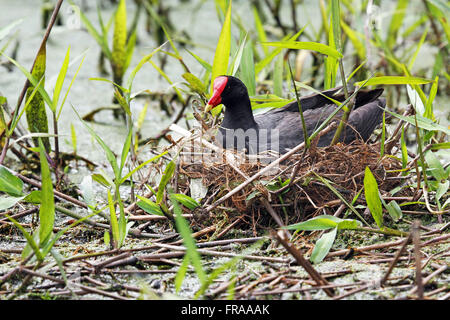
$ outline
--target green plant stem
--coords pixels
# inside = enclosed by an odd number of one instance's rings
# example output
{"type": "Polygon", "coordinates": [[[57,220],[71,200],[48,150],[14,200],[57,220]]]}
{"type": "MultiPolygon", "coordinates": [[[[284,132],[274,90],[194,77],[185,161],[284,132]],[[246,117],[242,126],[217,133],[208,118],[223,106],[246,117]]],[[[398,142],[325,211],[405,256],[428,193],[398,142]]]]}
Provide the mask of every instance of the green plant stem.
{"type": "MultiPolygon", "coordinates": [[[[352,98],[344,109],[344,113],[339,124],[332,141],[330,145],[334,145],[338,142],[341,135],[345,127],[349,117],[354,105],[354,101],[352,98]]],[[[340,59],[339,62],[339,66],[345,97],[345,99],[348,99],[349,94],[345,77],[344,69],[342,59],[340,59]]]]}

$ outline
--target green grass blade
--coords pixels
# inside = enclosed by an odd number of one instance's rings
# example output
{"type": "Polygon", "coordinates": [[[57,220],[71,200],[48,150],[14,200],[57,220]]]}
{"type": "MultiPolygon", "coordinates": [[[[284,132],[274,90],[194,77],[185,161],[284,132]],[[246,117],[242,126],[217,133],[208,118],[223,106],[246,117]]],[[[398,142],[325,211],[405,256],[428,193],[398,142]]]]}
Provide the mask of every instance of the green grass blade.
{"type": "Polygon", "coordinates": [[[408,4],[409,0],[397,0],[397,6],[392,17],[388,32],[387,38],[386,41],[387,46],[392,49],[395,44],[397,39],[397,35],[400,28],[403,23],[404,18],[408,4]]]}
{"type": "MultiPolygon", "coordinates": [[[[272,51],[267,55],[260,61],[255,65],[255,73],[258,74],[279,54],[282,52],[283,48],[282,47],[278,47],[272,51]]],[[[303,32],[306,27],[307,26],[305,26],[293,36],[288,35],[283,38],[282,41],[295,41],[303,32]]]]}
{"type": "Polygon", "coordinates": [[[56,110],[58,103],[61,91],[67,72],[69,64],[70,54],[70,46],[69,46],[64,60],[57,79],[54,90],[53,97],[53,109],[56,110]]]}
{"type": "Polygon", "coordinates": [[[69,93],[75,80],[76,79],[79,72],[86,56],[84,55],[73,77],[65,94],[62,102],[60,106],[59,107],[58,116],[57,114],[57,119],[58,121],[60,116],[66,101],[69,93]]]}
{"type": "Polygon", "coordinates": [[[112,55],[111,51],[108,46],[108,44],[106,41],[106,37],[102,36],[95,28],[89,20],[84,13],[75,6],[71,0],[70,3],[74,9],[75,12],[79,12],[80,18],[81,20],[84,24],[87,30],[96,41],[100,47],[102,51],[108,59],[108,60],[112,60],[112,55]]]}
{"type": "Polygon", "coordinates": [[[433,82],[433,80],[418,77],[400,76],[382,76],[378,77],[374,77],[370,79],[362,81],[355,83],[356,86],[361,87],[366,81],[365,86],[374,85],[405,85],[403,84],[418,85],[427,84],[433,82]]]}
{"type": "Polygon", "coordinates": [[[341,53],[335,49],[327,45],[321,43],[313,42],[286,41],[281,41],[277,42],[269,42],[261,43],[264,45],[284,48],[287,49],[294,49],[298,50],[302,49],[305,50],[309,50],[324,54],[339,59],[343,57],[341,53]]]}
{"type": "Polygon", "coordinates": [[[172,177],[175,171],[176,165],[174,161],[172,160],[167,164],[164,172],[161,178],[159,185],[158,191],[156,197],[156,203],[159,204],[162,202],[165,189],[166,185],[168,184],[172,177]]]}
{"type": "Polygon", "coordinates": [[[119,169],[117,163],[116,158],[113,152],[112,151],[106,144],[96,133],[80,116],[72,104],[72,108],[75,113],[78,117],[79,119],[88,130],[92,137],[94,138],[104,151],[107,159],[111,166],[115,175],[115,179],[116,178],[118,182],[120,179],[119,169]]]}

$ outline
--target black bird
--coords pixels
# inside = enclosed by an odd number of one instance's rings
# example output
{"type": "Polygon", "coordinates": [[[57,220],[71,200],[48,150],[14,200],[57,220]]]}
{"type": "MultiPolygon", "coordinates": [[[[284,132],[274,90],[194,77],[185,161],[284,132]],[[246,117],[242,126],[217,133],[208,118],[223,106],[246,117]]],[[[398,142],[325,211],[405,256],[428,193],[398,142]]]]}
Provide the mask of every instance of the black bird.
{"type": "MultiPolygon", "coordinates": [[[[213,93],[205,110],[209,111],[222,103],[225,107],[224,118],[216,138],[217,143],[221,144],[223,148],[243,150],[250,154],[255,154],[270,150],[281,153],[285,153],[304,141],[303,129],[297,100],[280,108],[275,108],[267,112],[254,116],[251,107],[250,99],[246,87],[242,81],[232,76],[220,76],[215,79],[213,86],[213,93]]],[[[384,89],[367,90],[361,90],[357,93],[354,106],[345,128],[340,137],[340,142],[349,143],[356,139],[367,141],[375,128],[381,123],[383,111],[386,104],[385,99],[379,97],[384,89]]],[[[307,130],[309,136],[337,107],[332,101],[319,94],[313,94],[300,98],[300,104],[302,108],[307,130]]],[[[322,92],[322,94],[341,102],[345,100],[344,94],[336,94],[342,87],[338,87],[322,92]]],[[[322,147],[330,145],[336,130],[332,130],[319,139],[318,146],[322,147]]],[[[343,113],[341,110],[335,117],[335,122],[341,119],[343,113]]]]}

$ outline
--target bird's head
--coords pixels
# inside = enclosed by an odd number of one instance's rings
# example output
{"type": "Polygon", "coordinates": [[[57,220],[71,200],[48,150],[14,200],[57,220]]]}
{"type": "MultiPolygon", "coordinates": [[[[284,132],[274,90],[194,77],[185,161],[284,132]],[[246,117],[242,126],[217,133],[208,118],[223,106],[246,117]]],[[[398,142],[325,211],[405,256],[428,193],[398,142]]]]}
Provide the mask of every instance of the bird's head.
{"type": "Polygon", "coordinates": [[[208,112],[218,105],[223,104],[229,108],[236,104],[234,103],[249,97],[248,96],[247,89],[243,82],[237,78],[232,76],[219,76],[214,80],[213,87],[213,93],[205,109],[206,112],[208,112]]]}

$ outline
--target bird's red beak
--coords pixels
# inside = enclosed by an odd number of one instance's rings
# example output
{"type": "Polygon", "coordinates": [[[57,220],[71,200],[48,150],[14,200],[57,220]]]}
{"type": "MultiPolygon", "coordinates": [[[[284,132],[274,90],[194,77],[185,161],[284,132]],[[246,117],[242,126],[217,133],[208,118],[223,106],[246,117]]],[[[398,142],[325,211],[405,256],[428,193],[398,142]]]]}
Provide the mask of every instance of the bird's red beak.
{"type": "Polygon", "coordinates": [[[221,104],[221,99],[222,101],[221,95],[225,88],[228,80],[229,79],[225,76],[219,76],[214,80],[213,89],[213,93],[205,109],[205,112],[209,112],[212,109],[220,104],[221,104]]]}

